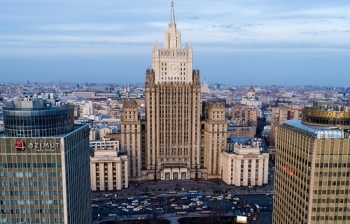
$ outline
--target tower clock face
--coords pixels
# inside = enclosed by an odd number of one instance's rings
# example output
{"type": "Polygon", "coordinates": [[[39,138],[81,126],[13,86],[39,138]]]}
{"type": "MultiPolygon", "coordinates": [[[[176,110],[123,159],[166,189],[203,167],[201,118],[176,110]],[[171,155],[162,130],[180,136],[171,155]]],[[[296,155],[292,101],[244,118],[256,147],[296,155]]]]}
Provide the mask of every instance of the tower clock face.
{"type": "Polygon", "coordinates": [[[171,64],[170,66],[170,70],[172,74],[176,74],[179,70],[179,68],[178,64],[171,64]]]}

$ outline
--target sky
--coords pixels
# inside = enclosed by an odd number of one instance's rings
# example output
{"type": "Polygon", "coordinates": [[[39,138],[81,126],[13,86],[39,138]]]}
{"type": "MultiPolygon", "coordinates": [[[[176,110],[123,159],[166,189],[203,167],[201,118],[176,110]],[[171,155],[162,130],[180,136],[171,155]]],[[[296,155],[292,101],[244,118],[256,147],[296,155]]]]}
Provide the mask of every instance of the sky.
{"type": "MultiPolygon", "coordinates": [[[[251,1],[221,0],[174,0],[176,26],[181,33],[182,47],[189,41],[193,47],[193,68],[200,70],[202,82],[238,85],[295,85],[350,86],[350,0],[311,0],[307,1],[295,0],[255,0],[251,1]]],[[[151,56],[153,44],[157,40],[162,47],[164,33],[168,25],[171,9],[171,0],[137,0],[127,1],[105,0],[98,1],[86,0],[51,0],[2,0],[0,10],[0,82],[53,82],[60,81],[74,83],[144,83],[146,69],[151,68],[151,56]]]]}

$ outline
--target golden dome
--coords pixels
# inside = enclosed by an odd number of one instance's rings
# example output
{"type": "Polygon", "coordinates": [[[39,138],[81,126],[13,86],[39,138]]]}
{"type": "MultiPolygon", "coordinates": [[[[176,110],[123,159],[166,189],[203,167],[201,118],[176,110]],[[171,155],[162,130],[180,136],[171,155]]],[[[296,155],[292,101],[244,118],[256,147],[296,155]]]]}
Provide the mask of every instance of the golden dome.
{"type": "Polygon", "coordinates": [[[248,90],[248,92],[255,92],[255,90],[252,85],[248,90]]]}

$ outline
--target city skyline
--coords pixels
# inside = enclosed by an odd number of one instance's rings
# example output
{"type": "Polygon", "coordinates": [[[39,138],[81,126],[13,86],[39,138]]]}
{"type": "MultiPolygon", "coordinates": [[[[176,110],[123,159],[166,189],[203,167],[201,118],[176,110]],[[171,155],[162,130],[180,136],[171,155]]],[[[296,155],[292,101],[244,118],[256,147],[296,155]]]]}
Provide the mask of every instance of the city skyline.
{"type": "MultiPolygon", "coordinates": [[[[247,3],[226,1],[174,1],[177,27],[181,32],[183,45],[187,42],[192,43],[194,50],[194,69],[201,69],[201,81],[243,85],[264,85],[268,84],[287,85],[304,85],[349,86],[344,81],[349,73],[350,45],[350,4],[345,1],[338,1],[330,3],[326,1],[294,2],[281,1],[277,3],[270,1],[261,1],[252,5],[247,3]]],[[[77,3],[65,1],[45,3],[43,1],[19,2],[5,1],[1,10],[0,35],[0,64],[2,68],[1,77],[3,82],[37,81],[50,82],[59,80],[76,83],[140,83],[144,82],[145,70],[151,67],[150,52],[155,41],[163,46],[162,36],[169,20],[170,5],[170,1],[153,1],[147,4],[141,1],[125,2],[106,1],[102,3],[92,2],[77,3]]]]}

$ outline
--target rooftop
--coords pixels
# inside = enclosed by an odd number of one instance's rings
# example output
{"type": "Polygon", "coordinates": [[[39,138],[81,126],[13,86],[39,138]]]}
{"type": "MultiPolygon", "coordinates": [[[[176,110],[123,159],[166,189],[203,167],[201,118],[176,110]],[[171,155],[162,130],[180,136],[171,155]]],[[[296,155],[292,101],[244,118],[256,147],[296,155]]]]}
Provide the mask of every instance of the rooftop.
{"type": "Polygon", "coordinates": [[[305,131],[315,135],[317,139],[318,138],[333,138],[335,139],[340,138],[338,139],[343,138],[343,132],[339,127],[333,126],[321,126],[319,125],[315,126],[303,124],[301,120],[288,120],[284,122],[284,124],[297,128],[301,129],[305,131]]]}

